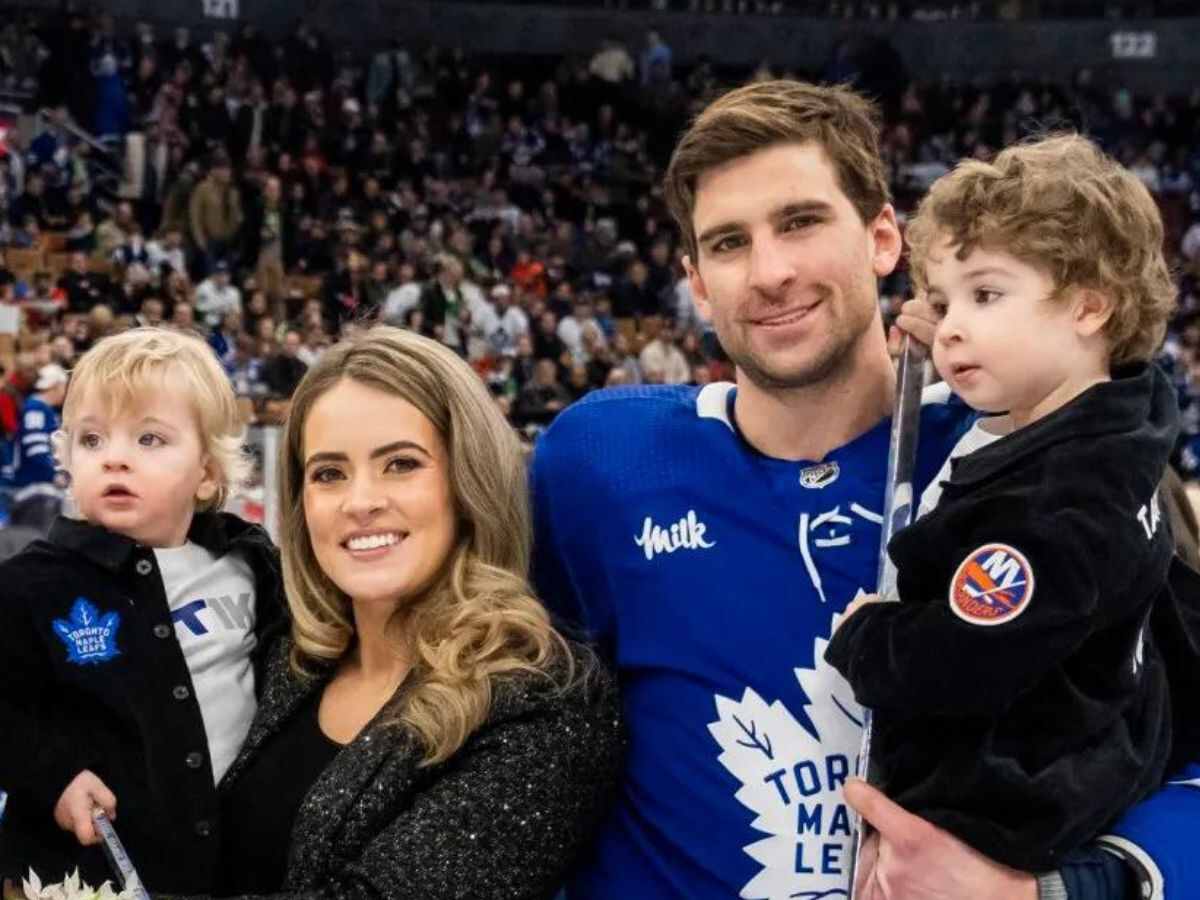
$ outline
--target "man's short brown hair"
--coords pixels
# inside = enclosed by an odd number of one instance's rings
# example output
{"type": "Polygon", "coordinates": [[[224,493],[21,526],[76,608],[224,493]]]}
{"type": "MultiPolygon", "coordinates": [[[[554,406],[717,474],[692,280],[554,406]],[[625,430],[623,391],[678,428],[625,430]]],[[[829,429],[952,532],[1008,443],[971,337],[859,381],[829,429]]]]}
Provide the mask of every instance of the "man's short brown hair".
{"type": "Polygon", "coordinates": [[[1113,313],[1105,327],[1112,365],[1149,360],[1160,346],[1178,294],[1163,254],[1164,230],[1159,208],[1140,180],[1087,139],[1077,134],[1062,134],[1008,147],[990,163],[967,159],[933,184],[907,229],[912,275],[918,294],[927,288],[926,265],[931,247],[947,235],[961,260],[978,247],[1007,253],[1050,274],[1058,297],[1069,288],[1093,289],[1113,301],[1113,313]]]}
{"type": "Polygon", "coordinates": [[[888,181],[879,150],[879,110],[873,102],[844,86],[823,86],[788,80],[754,82],[728,92],[708,105],[697,117],[676,146],[665,176],[665,198],[693,261],[697,259],[696,236],[692,220],[697,179],[710,169],[774,145],[790,143],[815,143],[823,148],[833,166],[840,187],[865,223],[874,219],[889,200],[888,181]]]}

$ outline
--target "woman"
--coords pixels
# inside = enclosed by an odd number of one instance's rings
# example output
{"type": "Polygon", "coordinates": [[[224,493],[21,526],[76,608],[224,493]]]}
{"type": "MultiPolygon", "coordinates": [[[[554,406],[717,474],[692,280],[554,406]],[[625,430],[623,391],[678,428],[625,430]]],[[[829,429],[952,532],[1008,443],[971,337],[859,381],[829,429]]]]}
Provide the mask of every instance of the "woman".
{"type": "Polygon", "coordinates": [[[261,706],[241,754],[221,786],[224,895],[264,893],[296,898],[551,898],[570,861],[585,843],[616,787],[621,743],[618,705],[610,682],[585,651],[560,637],[525,582],[530,540],[525,475],[517,440],[468,366],[441,344],[398,329],[378,326],[328,350],[298,386],[280,452],[281,552],[293,631],[271,655],[261,706]]]}

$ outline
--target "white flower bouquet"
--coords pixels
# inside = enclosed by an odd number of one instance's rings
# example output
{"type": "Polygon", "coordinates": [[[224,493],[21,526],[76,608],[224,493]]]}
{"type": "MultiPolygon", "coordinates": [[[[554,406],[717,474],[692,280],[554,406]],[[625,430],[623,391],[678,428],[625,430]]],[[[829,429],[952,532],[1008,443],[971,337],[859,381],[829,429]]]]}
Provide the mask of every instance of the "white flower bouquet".
{"type": "Polygon", "coordinates": [[[135,885],[131,883],[125,890],[118,892],[107,881],[97,889],[91,887],[81,881],[77,871],[60,883],[43,885],[36,873],[30,870],[28,879],[24,880],[20,891],[9,882],[4,882],[3,900],[135,900],[135,885]]]}

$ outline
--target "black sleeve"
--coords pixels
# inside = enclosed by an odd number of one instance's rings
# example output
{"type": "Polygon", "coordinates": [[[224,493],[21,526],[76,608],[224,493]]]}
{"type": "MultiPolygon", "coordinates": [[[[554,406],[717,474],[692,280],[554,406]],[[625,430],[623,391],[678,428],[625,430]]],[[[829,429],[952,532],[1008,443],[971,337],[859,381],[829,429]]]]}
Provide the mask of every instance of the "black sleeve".
{"type": "Polygon", "coordinates": [[[256,675],[256,684],[260,694],[266,682],[266,668],[279,641],[289,633],[290,621],[284,590],[279,552],[264,529],[259,529],[261,533],[252,550],[255,557],[251,562],[255,577],[255,634],[257,641],[253,659],[256,675]]]}
{"type": "MultiPolygon", "coordinates": [[[[51,821],[54,808],[64,789],[81,771],[95,767],[86,736],[80,732],[86,729],[86,721],[76,718],[55,695],[55,673],[31,621],[26,599],[10,589],[0,596],[0,734],[0,788],[8,792],[10,806],[27,808],[32,819],[51,821]]],[[[0,584],[21,583],[23,577],[11,567],[5,566],[0,571],[0,584]]]]}
{"type": "MultiPolygon", "coordinates": [[[[866,605],[839,626],[826,651],[826,659],[848,678],[860,703],[904,717],[924,715],[985,715],[998,713],[1072,653],[1095,628],[1101,586],[1097,579],[1096,550],[1108,544],[1089,510],[1062,509],[1052,512],[1020,511],[1002,498],[968,525],[959,519],[957,539],[946,549],[945,562],[933,577],[901,567],[901,602],[866,605]],[[953,574],[968,557],[992,543],[1014,548],[1027,559],[1032,581],[1026,605],[1017,616],[997,625],[977,623],[957,615],[950,598],[953,574]]],[[[921,532],[919,522],[907,537],[911,541],[943,536],[921,532]]]]}
{"type": "Polygon", "coordinates": [[[1196,699],[1200,694],[1200,574],[1177,556],[1172,559],[1169,574],[1169,591],[1156,602],[1151,617],[1151,630],[1157,649],[1165,664],[1170,691],[1173,724],[1171,757],[1167,771],[1175,771],[1190,763],[1200,760],[1200,713],[1197,709],[1196,699]]]}

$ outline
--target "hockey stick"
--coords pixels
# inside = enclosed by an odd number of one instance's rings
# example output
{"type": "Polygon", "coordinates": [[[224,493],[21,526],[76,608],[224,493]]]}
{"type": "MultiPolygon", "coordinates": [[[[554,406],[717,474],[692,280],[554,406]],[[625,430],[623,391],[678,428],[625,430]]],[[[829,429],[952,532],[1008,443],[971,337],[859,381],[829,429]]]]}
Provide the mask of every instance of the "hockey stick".
{"type": "MultiPolygon", "coordinates": [[[[913,479],[919,430],[921,395],[924,384],[924,364],[927,349],[921,344],[905,334],[899,359],[895,401],[889,447],[888,466],[876,593],[883,599],[895,599],[896,568],[887,551],[888,544],[895,533],[910,523],[913,509],[913,479]]],[[[864,708],[862,741],[859,752],[858,775],[871,783],[870,761],[872,734],[871,710],[864,708]]],[[[850,900],[855,900],[859,896],[855,882],[866,826],[856,815],[853,838],[854,850],[849,869],[850,900]]]]}
{"type": "Polygon", "coordinates": [[[97,806],[93,812],[93,820],[97,831],[103,841],[103,849],[113,871],[117,874],[123,889],[131,892],[137,900],[150,900],[149,895],[142,885],[134,867],[107,814],[97,806]]]}

